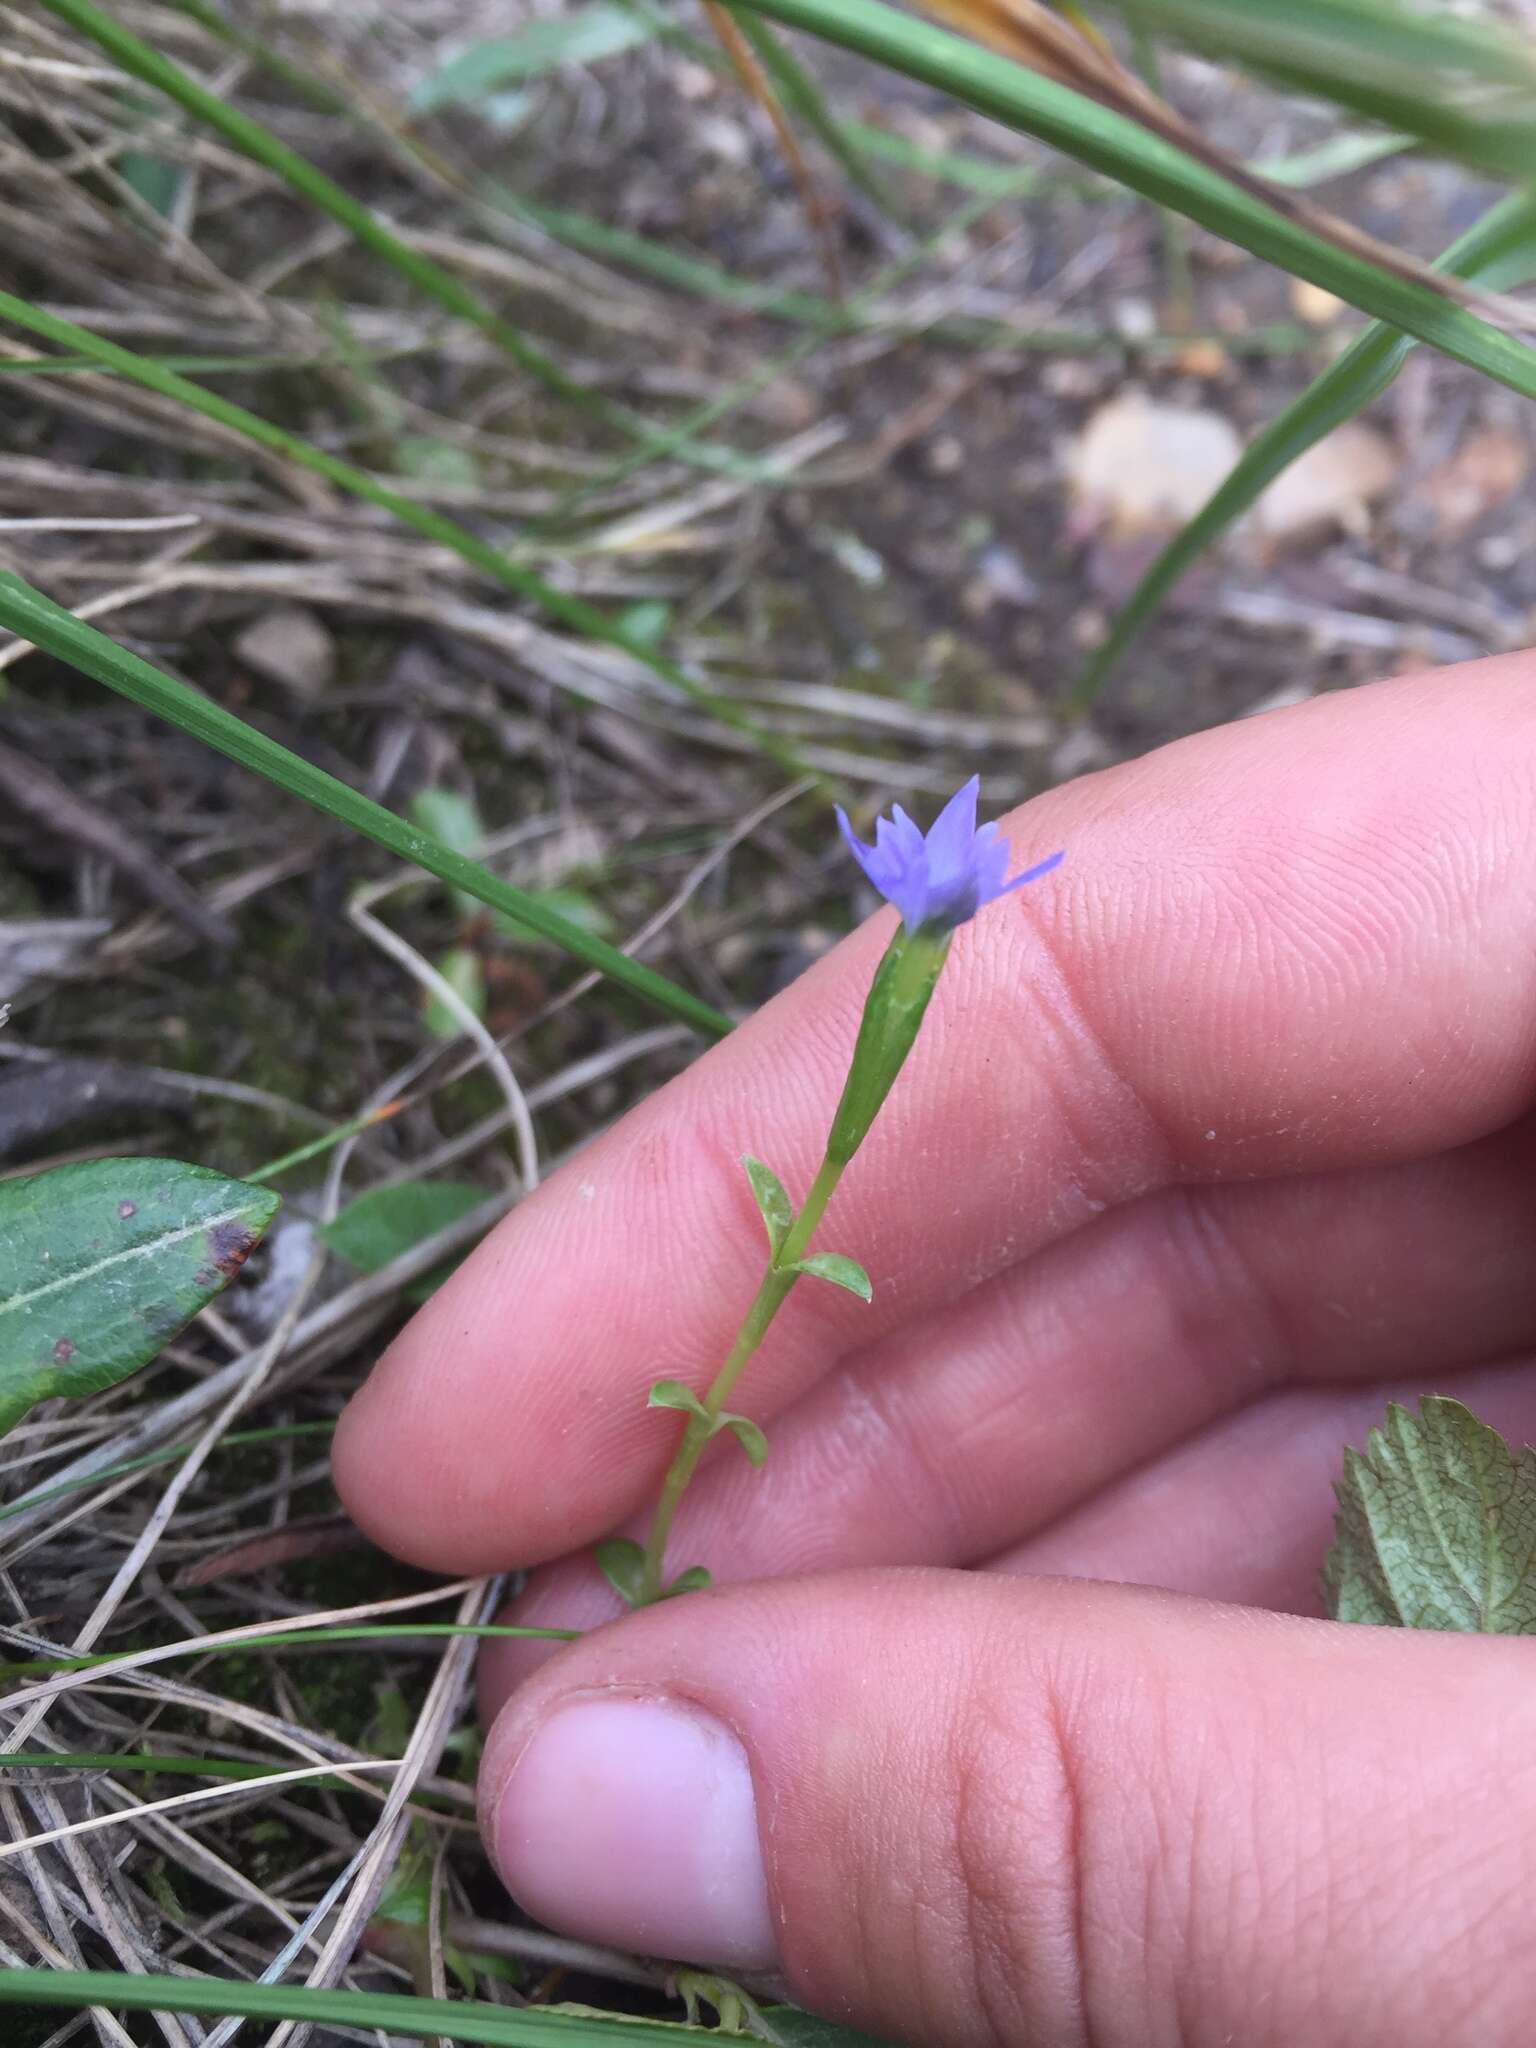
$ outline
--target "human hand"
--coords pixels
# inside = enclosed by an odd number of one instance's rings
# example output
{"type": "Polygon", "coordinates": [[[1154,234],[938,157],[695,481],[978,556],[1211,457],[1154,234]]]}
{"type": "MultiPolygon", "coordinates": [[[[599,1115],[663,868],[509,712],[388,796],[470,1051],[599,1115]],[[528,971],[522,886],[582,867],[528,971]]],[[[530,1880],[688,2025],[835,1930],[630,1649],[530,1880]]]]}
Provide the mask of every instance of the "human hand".
{"type": "MultiPolygon", "coordinates": [[[[777,1976],[800,2003],[887,2036],[926,2044],[1287,2044],[1525,2043],[1536,1993],[1536,1670],[1518,1641],[1333,1626],[1312,1617],[1339,1456],[1395,1395],[1453,1392],[1510,1435],[1536,1430],[1536,663],[1521,656],[1341,695],[1203,735],[1031,803],[1021,855],[1067,846],[1060,874],[962,928],[914,1056],[833,1206],[822,1241],[859,1257],[876,1283],[872,1309],[830,1289],[796,1291],[739,1397],[772,1430],[766,1468],[712,1459],[684,1503],[670,1556],[744,1583],[652,1607],[553,1656],[505,1643],[483,1660],[485,1834],[511,1891],[538,1918],[593,1939],[777,1976]]],[[[583,1549],[607,1530],[640,1532],[676,1433],[644,1400],[651,1381],[712,1371],[758,1278],[762,1235],[737,1155],[764,1152],[796,1192],[815,1170],[888,911],[549,1182],[431,1299],[347,1410],[336,1443],[336,1479],[355,1519],[391,1551],[454,1573],[544,1561],[510,1619],[590,1627],[617,1606],[583,1549]]]]}

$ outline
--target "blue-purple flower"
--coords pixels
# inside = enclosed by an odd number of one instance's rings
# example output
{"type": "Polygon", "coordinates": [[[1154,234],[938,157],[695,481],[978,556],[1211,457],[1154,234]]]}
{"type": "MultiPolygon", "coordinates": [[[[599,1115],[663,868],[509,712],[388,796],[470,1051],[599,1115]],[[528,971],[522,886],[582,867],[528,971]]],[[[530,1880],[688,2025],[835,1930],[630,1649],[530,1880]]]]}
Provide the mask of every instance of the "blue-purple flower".
{"type": "Polygon", "coordinates": [[[893,805],[893,819],[878,818],[874,847],[857,839],[841,806],[836,811],[843,839],[872,884],[900,911],[908,931],[946,932],[972,918],[981,906],[1045,875],[1058,865],[1064,856],[1059,851],[1007,881],[1008,843],[999,839],[997,823],[975,824],[980,778],[974,775],[949,801],[925,836],[899,805],[893,805]]]}

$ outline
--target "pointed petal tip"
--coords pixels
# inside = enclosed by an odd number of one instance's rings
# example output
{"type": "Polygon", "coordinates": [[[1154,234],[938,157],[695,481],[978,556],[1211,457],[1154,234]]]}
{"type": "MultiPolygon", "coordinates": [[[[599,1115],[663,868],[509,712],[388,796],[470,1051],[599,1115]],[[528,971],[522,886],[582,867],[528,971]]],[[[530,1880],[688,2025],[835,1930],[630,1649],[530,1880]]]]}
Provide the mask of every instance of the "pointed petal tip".
{"type": "Polygon", "coordinates": [[[1065,857],[1065,850],[1061,849],[1025,870],[1006,884],[1003,893],[1007,893],[1040,879],[1060,866],[1065,857]]]}

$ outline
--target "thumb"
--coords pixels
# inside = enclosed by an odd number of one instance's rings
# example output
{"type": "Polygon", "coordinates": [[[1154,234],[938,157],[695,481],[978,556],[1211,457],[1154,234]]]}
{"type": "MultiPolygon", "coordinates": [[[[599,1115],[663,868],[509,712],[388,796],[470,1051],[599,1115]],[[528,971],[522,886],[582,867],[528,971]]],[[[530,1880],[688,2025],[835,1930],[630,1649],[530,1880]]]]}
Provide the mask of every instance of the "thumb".
{"type": "Polygon", "coordinates": [[[564,1930],[651,1954],[776,1975],[800,2004],[881,2035],[934,2048],[1242,2043],[1244,2048],[1404,2048],[1529,2043],[1536,1974],[1529,1919],[1536,1882],[1536,1691],[1530,1647],[1515,1641],[1348,1627],[1226,1608],[1135,1588],[936,1572],[856,1572],[688,1595],[602,1630],[564,1652],[509,1702],[490,1733],[482,1776],[482,1823],[505,1883],[528,1912],[564,1930]]]}

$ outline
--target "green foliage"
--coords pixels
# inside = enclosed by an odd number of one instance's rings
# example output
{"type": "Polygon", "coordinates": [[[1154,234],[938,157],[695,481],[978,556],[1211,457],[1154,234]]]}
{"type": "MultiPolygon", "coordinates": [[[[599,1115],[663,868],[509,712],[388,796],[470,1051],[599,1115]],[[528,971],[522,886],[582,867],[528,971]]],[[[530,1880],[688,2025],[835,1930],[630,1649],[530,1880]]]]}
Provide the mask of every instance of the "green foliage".
{"type": "Polygon", "coordinates": [[[659,1595],[661,1599],[673,1598],[690,1592],[708,1589],[711,1583],[711,1574],[705,1566],[693,1566],[681,1573],[665,1587],[659,1595]]]}
{"type": "Polygon", "coordinates": [[[687,1414],[707,1425],[710,1419],[699,1397],[683,1383],[674,1379],[662,1379],[653,1384],[649,1391],[647,1405],[653,1408],[669,1409],[687,1414]]]}
{"type": "Polygon", "coordinates": [[[722,1411],[714,1416],[694,1392],[678,1380],[666,1379],[654,1383],[649,1392],[647,1406],[685,1413],[697,1427],[705,1442],[724,1431],[734,1435],[751,1464],[759,1468],[766,1459],[768,1448],[766,1436],[760,1426],[745,1416],[722,1411]]]}
{"type": "MultiPolygon", "coordinates": [[[[425,832],[464,858],[474,858],[485,836],[484,827],[474,798],[444,787],[430,786],[417,791],[407,806],[407,815],[425,832]]],[[[453,899],[460,916],[467,919],[479,910],[477,898],[462,890],[454,890],[453,899]]]]}
{"type": "MultiPolygon", "coordinates": [[[[300,1985],[268,1985],[209,1978],[16,1968],[0,1971],[0,2004],[82,2009],[97,2005],[122,2011],[177,2012],[295,2021],[467,2044],[482,2048],[648,2048],[674,2048],[682,2032],[697,2031],[674,2023],[574,2008],[506,2008],[476,2001],[438,2000],[391,1993],[315,1989],[300,1985]]],[[[767,2007],[764,2015],[778,2037],[798,2048],[879,2048],[864,2037],[786,2007],[767,2007]]]]}
{"type": "Polygon", "coordinates": [[[549,911],[546,907],[275,742],[196,691],[79,620],[9,572],[0,569],[0,623],[347,826],[560,947],[676,1017],[716,1036],[730,1031],[730,1020],[675,984],[549,911]]]}
{"type": "Polygon", "coordinates": [[[747,1174],[754,1198],[765,1225],[772,1257],[775,1261],[794,1221],[794,1210],[787,1193],[774,1171],[751,1155],[743,1155],[742,1164],[747,1174]]]}
{"type": "Polygon", "coordinates": [[[877,0],[750,0],[750,4],[776,20],[804,29],[941,90],[1009,126],[1053,144],[1084,164],[1387,322],[1430,343],[1527,396],[1536,396],[1536,351],[1417,279],[1388,271],[1366,257],[1332,244],[1128,118],[977,44],[899,12],[877,0]]]}
{"type": "Polygon", "coordinates": [[[1393,1403],[1382,1428],[1371,1431],[1364,1454],[1346,1449],[1344,1478],[1337,1488],[1336,1540],[1323,1570],[1329,1613],[1341,1621],[1434,1630],[1536,1635],[1536,1448],[1513,1452],[1500,1435],[1453,1398],[1425,1397],[1416,1416],[1393,1403]]]}
{"type": "Polygon", "coordinates": [[[645,1555],[642,1545],[630,1538],[610,1538],[595,1544],[593,1553],[596,1563],[610,1584],[628,1606],[634,1607],[642,1604],[645,1555]]]}
{"type": "Polygon", "coordinates": [[[614,0],[600,1],[568,13],[531,21],[515,33],[474,43],[432,73],[411,93],[410,110],[420,116],[452,106],[477,105],[493,95],[565,66],[593,64],[652,39],[661,24],[614,0]]]}
{"type": "Polygon", "coordinates": [[[101,1159],[0,1182],[0,1431],[8,1429],[42,1398],[85,1395],[116,1384],[151,1360],[233,1278],[279,1207],[278,1196],[195,1166],[157,1159],[101,1159]]]}
{"type": "MultiPolygon", "coordinates": [[[[579,635],[624,650],[685,697],[750,740],[760,752],[799,779],[808,772],[796,749],[768,732],[642,638],[638,640],[596,606],[559,589],[465,527],[427,505],[379,483],[371,474],[168,368],[9,293],[0,290],[0,317],[89,358],[95,365],[125,377],[229,429],[253,443],[383,509],[415,531],[447,547],[495,581],[527,599],[579,635]]],[[[674,453],[688,437],[678,430],[656,444],[674,453]]]]}
{"type": "Polygon", "coordinates": [[[1526,180],[1536,148],[1536,48],[1506,25],[1437,5],[1413,4],[1413,0],[1173,0],[1094,0],[1145,28],[1181,41],[1209,56],[1234,60],[1289,90],[1305,92],[1417,137],[1437,150],[1495,175],[1526,180]]]}
{"type": "Polygon", "coordinates": [[[722,1413],[717,1420],[716,1430],[724,1429],[735,1437],[753,1468],[761,1468],[768,1454],[767,1438],[762,1428],[748,1417],[738,1414],[722,1413]]]}
{"type": "MultiPolygon", "coordinates": [[[[1224,535],[1286,468],[1390,387],[1414,345],[1412,338],[1380,322],[1362,332],[1320,376],[1254,437],[1237,464],[1198,512],[1175,533],[1147,568],[1073,690],[1072,703],[1080,710],[1091,705],[1126,652],[1195,561],[1224,535]]],[[[1447,251],[1440,262],[1449,273],[1506,287],[1536,275],[1536,201],[1522,193],[1503,200],[1447,251]]]]}
{"type": "Polygon", "coordinates": [[[851,1258],[836,1253],[819,1253],[808,1256],[797,1263],[795,1271],[825,1280],[854,1294],[868,1304],[873,1298],[872,1283],[862,1266],[851,1258]]]}
{"type": "MultiPolygon", "coordinates": [[[[479,951],[475,947],[460,945],[448,949],[432,963],[437,973],[472,1017],[483,1021],[487,1006],[487,991],[484,965],[479,951]]],[[[432,1036],[446,1042],[462,1037],[465,1028],[460,1016],[440,994],[428,988],[424,995],[422,1013],[424,1026],[432,1036]]]]}
{"type": "Polygon", "coordinates": [[[330,1249],[366,1274],[377,1272],[417,1244],[449,1226],[489,1199],[488,1189],[471,1184],[441,1181],[437,1182],[406,1182],[368,1190],[349,1203],[319,1234],[330,1249]]]}
{"type": "Polygon", "coordinates": [[[482,302],[457,276],[425,257],[387,228],[377,215],[260,124],[207,89],[168,58],[88,0],[42,0],[45,6],[103,49],[125,72],[158,90],[255,161],[265,166],[304,198],[338,222],[363,248],[401,275],[448,312],[473,323],[526,372],[562,398],[608,417],[619,412],[566,374],[556,362],[482,302]]]}
{"type": "Polygon", "coordinates": [[[841,1166],[850,1161],[870,1129],[916,1039],[950,946],[948,936],[936,941],[923,933],[909,934],[903,926],[896,933],[878,965],[864,1009],[850,1069],[834,1118],[827,1146],[827,1158],[841,1166]]]}

